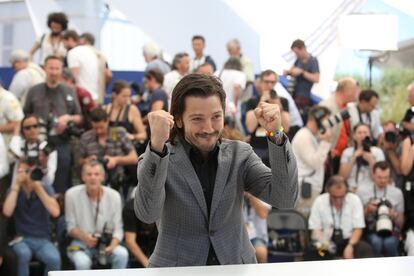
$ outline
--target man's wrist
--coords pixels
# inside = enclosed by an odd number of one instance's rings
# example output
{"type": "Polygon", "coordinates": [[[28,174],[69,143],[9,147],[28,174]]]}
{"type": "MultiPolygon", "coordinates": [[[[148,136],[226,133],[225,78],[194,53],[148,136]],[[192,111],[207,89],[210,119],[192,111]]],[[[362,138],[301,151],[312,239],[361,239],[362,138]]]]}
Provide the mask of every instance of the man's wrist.
{"type": "Polygon", "coordinates": [[[267,131],[267,137],[276,144],[278,145],[282,145],[284,142],[284,128],[281,126],[274,131],[267,131]]]}

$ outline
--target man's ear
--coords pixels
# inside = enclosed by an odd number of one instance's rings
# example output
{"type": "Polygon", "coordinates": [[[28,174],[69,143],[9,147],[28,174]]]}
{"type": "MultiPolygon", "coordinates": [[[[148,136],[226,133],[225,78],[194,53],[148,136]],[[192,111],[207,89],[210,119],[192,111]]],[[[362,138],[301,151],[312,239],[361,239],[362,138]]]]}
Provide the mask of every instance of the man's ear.
{"type": "Polygon", "coordinates": [[[183,128],[183,124],[181,119],[177,119],[176,122],[177,127],[179,128],[183,128]]]}

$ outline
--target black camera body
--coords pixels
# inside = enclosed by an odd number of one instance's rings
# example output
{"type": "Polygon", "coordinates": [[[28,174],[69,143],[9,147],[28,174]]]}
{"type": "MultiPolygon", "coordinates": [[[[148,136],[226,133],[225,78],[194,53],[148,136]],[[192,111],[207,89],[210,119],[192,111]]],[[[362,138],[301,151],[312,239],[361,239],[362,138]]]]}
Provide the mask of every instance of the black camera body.
{"type": "Polygon", "coordinates": [[[398,134],[394,131],[386,131],[384,135],[385,141],[391,143],[395,144],[397,142],[398,134]]]}
{"type": "MultiPolygon", "coordinates": [[[[363,139],[362,143],[362,147],[364,152],[368,152],[372,151],[370,149],[372,145],[372,142],[369,136],[367,136],[363,139]]],[[[358,167],[365,166],[369,166],[368,161],[365,160],[362,156],[358,156],[356,160],[357,165],[358,167]]]]}
{"type": "Polygon", "coordinates": [[[97,260],[98,264],[104,266],[108,264],[108,261],[107,256],[105,250],[111,243],[113,236],[113,229],[106,224],[105,223],[102,233],[95,233],[94,235],[98,240],[96,248],[97,248],[97,260]]]}
{"type": "Polygon", "coordinates": [[[331,128],[345,120],[349,119],[350,118],[350,114],[348,110],[347,109],[343,109],[338,113],[331,116],[326,120],[323,121],[323,119],[327,114],[322,110],[321,110],[315,114],[315,119],[319,130],[321,134],[325,133],[327,128],[331,128]]]}
{"type": "Polygon", "coordinates": [[[77,137],[79,138],[83,133],[83,131],[81,129],[77,128],[74,122],[72,121],[68,121],[67,124],[66,128],[63,134],[68,137],[73,137],[71,136],[77,137]]]}
{"type": "Polygon", "coordinates": [[[26,141],[24,147],[22,150],[23,153],[26,161],[29,166],[30,170],[30,176],[32,180],[37,181],[41,181],[44,176],[44,174],[42,166],[40,163],[39,156],[40,152],[42,152],[47,156],[49,156],[51,152],[52,152],[56,149],[55,148],[52,144],[45,141],[39,143],[34,147],[29,149],[27,142],[26,141]]]}
{"type": "Polygon", "coordinates": [[[120,190],[119,189],[127,180],[128,179],[123,169],[115,168],[111,169],[107,168],[108,160],[103,158],[104,157],[98,157],[97,161],[101,163],[103,166],[106,173],[106,184],[110,186],[112,188],[116,190],[120,190]]]}

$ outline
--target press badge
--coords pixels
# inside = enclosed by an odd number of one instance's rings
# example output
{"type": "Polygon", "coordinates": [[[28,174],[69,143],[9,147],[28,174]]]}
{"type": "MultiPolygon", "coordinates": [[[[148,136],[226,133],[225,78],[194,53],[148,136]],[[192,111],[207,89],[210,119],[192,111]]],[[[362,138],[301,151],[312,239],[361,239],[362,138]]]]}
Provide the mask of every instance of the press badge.
{"type": "Polygon", "coordinates": [[[67,95],[66,97],[66,101],[69,101],[70,102],[74,100],[74,99],[71,95],[67,95]]]}
{"type": "Polygon", "coordinates": [[[405,190],[407,191],[411,191],[412,187],[412,182],[408,181],[405,183],[405,190]]]}

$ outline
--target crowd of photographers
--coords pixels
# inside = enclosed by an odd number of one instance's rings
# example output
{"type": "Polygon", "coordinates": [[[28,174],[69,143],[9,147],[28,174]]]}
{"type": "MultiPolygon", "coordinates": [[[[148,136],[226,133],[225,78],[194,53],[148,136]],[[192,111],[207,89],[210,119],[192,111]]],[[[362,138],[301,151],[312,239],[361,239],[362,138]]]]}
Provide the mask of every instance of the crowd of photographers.
{"type": "MultiPolygon", "coordinates": [[[[284,71],[289,82],[283,86],[275,72],[266,69],[255,80],[252,62],[241,53],[241,43],[235,39],[227,43],[229,58],[219,72],[212,57],[204,54],[205,40],[201,35],[192,37],[193,57],[186,53],[178,53],[170,65],[162,59],[162,51],[155,43],[144,45],[143,53],[147,66],[141,86],[121,80],[114,81],[110,103],[104,105],[105,88],[112,75],[104,56],[93,46],[94,38],[88,32],[80,36],[74,31],[66,30],[68,21],[64,13],[53,13],[48,18],[49,33],[40,38],[29,53],[19,50],[13,51],[10,62],[16,72],[8,91],[0,85],[0,202],[3,214],[0,219],[0,271],[6,275],[28,275],[34,261],[41,262],[44,273],[65,268],[75,269],[145,267],[156,242],[157,227],[140,222],[135,216],[131,196],[137,180],[136,169],[138,158],[145,148],[150,134],[147,117],[148,112],[162,109],[168,111],[171,91],[182,77],[192,72],[218,75],[227,94],[223,137],[248,141],[260,158],[268,165],[268,153],[265,130],[260,127],[254,115],[254,110],[261,101],[279,104],[282,112],[282,125],[292,142],[292,147],[297,160],[300,189],[297,210],[309,220],[312,242],[304,256],[304,260],[382,256],[414,255],[414,125],[414,111],[410,108],[400,123],[389,121],[382,124],[377,107],[379,96],[375,91],[361,88],[351,77],[340,80],[333,94],[317,104],[310,93],[313,84],[319,82],[319,69],[317,59],[307,52],[304,42],[296,39],[291,47],[297,58],[291,69],[284,71]],[[31,61],[31,56],[41,48],[41,58],[38,65],[31,61]]],[[[259,262],[267,262],[269,239],[266,219],[271,207],[246,192],[244,210],[247,229],[259,262]]],[[[408,87],[408,102],[414,107],[414,84],[408,87]]]]}

